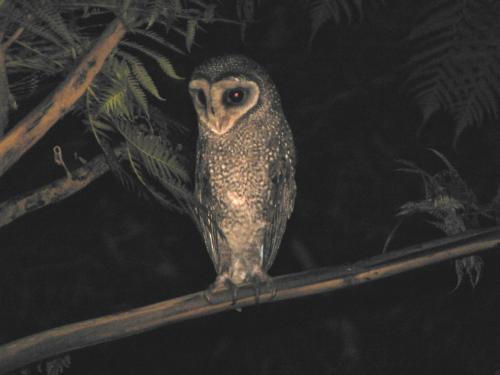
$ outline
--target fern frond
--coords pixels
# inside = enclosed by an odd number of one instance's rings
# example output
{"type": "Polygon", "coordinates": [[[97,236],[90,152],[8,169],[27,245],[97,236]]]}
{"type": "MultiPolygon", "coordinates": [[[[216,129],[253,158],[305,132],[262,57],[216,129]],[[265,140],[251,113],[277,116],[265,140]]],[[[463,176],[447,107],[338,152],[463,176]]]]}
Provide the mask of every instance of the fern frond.
{"type": "Polygon", "coordinates": [[[459,175],[458,172],[448,159],[441,153],[435,149],[429,148],[428,150],[432,152],[445,164],[448,169],[448,171],[453,173],[457,175],[459,175]]]}
{"type": "Polygon", "coordinates": [[[124,58],[127,62],[133,74],[142,87],[152,94],[155,97],[160,100],[166,100],[161,97],[155,84],[152,78],[144,67],[139,59],[123,51],[119,51],[118,54],[124,58]]]}
{"type": "Polygon", "coordinates": [[[62,35],[59,35],[59,32],[73,40],[75,34],[71,33],[66,27],[61,15],[53,9],[50,9],[50,4],[46,10],[37,2],[12,1],[12,4],[18,6],[13,9],[5,10],[0,8],[0,15],[4,15],[8,20],[18,27],[23,27],[26,32],[25,36],[23,32],[23,39],[30,33],[34,36],[41,38],[64,49],[68,48],[68,43],[62,35]]]}
{"type": "Polygon", "coordinates": [[[411,162],[404,162],[411,173],[419,173],[423,178],[423,184],[425,191],[425,198],[416,202],[407,202],[401,206],[398,215],[403,217],[417,213],[424,213],[429,215],[435,220],[427,221],[432,225],[442,230],[448,235],[457,233],[469,228],[478,226],[477,218],[480,216],[485,216],[484,210],[479,207],[477,203],[477,199],[474,193],[467,185],[451,162],[441,153],[433,149],[429,149],[445,164],[446,168],[432,175],[411,162]]]}
{"type": "Polygon", "coordinates": [[[98,114],[102,114],[110,117],[115,116],[131,118],[131,113],[127,101],[128,84],[128,80],[124,82],[122,81],[114,80],[111,85],[103,89],[103,96],[100,100],[100,105],[98,110],[98,114]]]}
{"type": "Polygon", "coordinates": [[[363,18],[364,12],[364,8],[371,3],[383,3],[383,0],[311,0],[308,9],[309,17],[311,21],[311,28],[309,42],[310,44],[319,30],[324,24],[333,19],[335,23],[339,24],[344,17],[347,23],[351,23],[356,18],[360,20],[363,18]]]}
{"type": "Polygon", "coordinates": [[[169,42],[162,37],[156,33],[150,30],[146,30],[136,29],[132,32],[135,34],[138,34],[148,38],[182,55],[186,55],[186,53],[177,47],[172,43],[169,42]]]}
{"type": "Polygon", "coordinates": [[[8,55],[7,66],[13,74],[14,73],[23,69],[36,70],[44,73],[51,74],[59,72],[65,69],[70,54],[68,49],[62,51],[58,46],[49,44],[38,44],[17,40],[15,44],[21,48],[12,49],[12,52],[8,55]]]}
{"type": "Polygon", "coordinates": [[[173,180],[185,183],[189,183],[189,174],[179,162],[174,152],[168,143],[160,137],[142,132],[139,128],[129,126],[124,122],[117,122],[116,127],[127,142],[139,155],[143,165],[150,174],[159,180],[169,181],[173,180]]]}
{"type": "Polygon", "coordinates": [[[187,24],[185,38],[185,43],[187,51],[190,52],[195,39],[196,31],[198,23],[196,20],[191,19],[187,21],[187,24]]]}
{"type": "Polygon", "coordinates": [[[97,120],[91,114],[90,116],[91,110],[90,108],[91,104],[91,100],[90,95],[87,91],[85,99],[85,104],[87,108],[87,115],[85,123],[89,126],[91,131],[96,139],[97,142],[101,147],[104,151],[105,148],[102,143],[108,142],[111,138],[110,133],[116,133],[116,129],[111,125],[103,121],[97,120]]]}
{"type": "MultiPolygon", "coordinates": [[[[255,13],[256,4],[256,0],[237,0],[236,3],[236,12],[237,18],[241,21],[253,21],[255,13]]],[[[210,12],[213,12],[213,9],[210,9],[210,12]]]]}
{"type": "Polygon", "coordinates": [[[494,15],[500,18],[500,13],[497,7],[482,1],[474,0],[463,2],[447,0],[434,2],[422,14],[408,38],[416,51],[407,63],[408,75],[404,87],[414,99],[422,112],[422,126],[428,121],[433,114],[441,110],[450,114],[455,121],[455,144],[464,129],[470,126],[480,125],[488,118],[497,118],[500,95],[500,31],[495,22],[490,19],[494,15]]]}
{"type": "Polygon", "coordinates": [[[187,210],[184,210],[180,201],[176,199],[176,203],[171,202],[168,198],[164,196],[161,192],[154,188],[153,184],[148,181],[147,173],[144,168],[137,156],[137,154],[134,154],[131,148],[132,147],[128,147],[128,157],[131,168],[135,176],[146,190],[165,207],[182,213],[187,210]]]}
{"type": "Polygon", "coordinates": [[[111,133],[116,132],[115,128],[110,124],[103,121],[97,120],[94,119],[91,123],[94,128],[99,134],[101,136],[109,139],[110,137],[108,133],[111,133]]]}
{"type": "Polygon", "coordinates": [[[128,82],[128,87],[132,95],[139,106],[147,117],[149,117],[149,108],[145,92],[144,91],[141,87],[139,83],[134,77],[130,76],[128,82]]]}
{"type": "Polygon", "coordinates": [[[179,76],[176,72],[171,62],[166,58],[162,56],[161,58],[157,60],[157,62],[164,73],[168,76],[175,79],[180,80],[184,79],[184,77],[179,76]]]}
{"type": "Polygon", "coordinates": [[[34,73],[35,74],[29,74],[11,82],[9,82],[9,89],[11,93],[15,98],[20,99],[24,99],[29,97],[35,92],[38,87],[40,80],[38,74],[34,73]]]}
{"type": "Polygon", "coordinates": [[[55,7],[55,3],[45,0],[34,2],[24,2],[24,6],[31,11],[30,13],[36,16],[46,24],[51,31],[61,39],[68,43],[69,45],[74,46],[77,44],[75,38],[76,34],[69,30],[60,12],[55,7]]]}
{"type": "Polygon", "coordinates": [[[148,14],[147,17],[146,29],[149,29],[155,23],[157,19],[161,14],[164,6],[163,1],[159,0],[152,0],[147,2],[146,9],[148,14]]]}
{"type": "Polygon", "coordinates": [[[188,130],[185,125],[166,115],[157,108],[153,106],[150,110],[150,118],[151,126],[156,129],[159,129],[158,133],[166,139],[170,139],[171,134],[176,132],[179,134],[185,134],[188,130]]]}
{"type": "Polygon", "coordinates": [[[90,18],[92,17],[105,15],[110,13],[109,9],[104,9],[96,7],[88,6],[84,6],[82,10],[83,10],[82,18],[90,18]]]}
{"type": "Polygon", "coordinates": [[[115,124],[117,129],[127,142],[129,153],[129,160],[132,171],[137,179],[146,190],[161,203],[169,208],[190,214],[192,211],[191,207],[194,203],[194,199],[189,189],[189,176],[176,153],[167,140],[160,135],[154,134],[149,130],[139,124],[132,124],[125,121],[120,121],[115,124]],[[163,193],[168,192],[171,197],[175,200],[173,201],[163,193]]]}
{"type": "Polygon", "coordinates": [[[122,41],[121,44],[139,51],[153,59],[160,67],[165,74],[170,77],[176,79],[183,79],[183,77],[180,77],[175,71],[170,61],[165,57],[161,55],[155,51],[137,43],[129,41],[122,41]]]}

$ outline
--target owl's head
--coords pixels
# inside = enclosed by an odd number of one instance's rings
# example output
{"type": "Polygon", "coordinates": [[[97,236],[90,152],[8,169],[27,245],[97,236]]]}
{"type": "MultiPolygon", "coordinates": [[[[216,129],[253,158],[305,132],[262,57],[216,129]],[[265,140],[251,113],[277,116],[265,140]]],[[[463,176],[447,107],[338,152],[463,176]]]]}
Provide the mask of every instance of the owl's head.
{"type": "Polygon", "coordinates": [[[270,106],[280,106],[279,98],[274,85],[263,68],[253,60],[241,55],[226,55],[210,59],[201,65],[193,72],[189,86],[189,90],[201,125],[205,125],[209,130],[217,135],[224,135],[243,119],[257,113],[261,113],[268,110],[270,106]]]}

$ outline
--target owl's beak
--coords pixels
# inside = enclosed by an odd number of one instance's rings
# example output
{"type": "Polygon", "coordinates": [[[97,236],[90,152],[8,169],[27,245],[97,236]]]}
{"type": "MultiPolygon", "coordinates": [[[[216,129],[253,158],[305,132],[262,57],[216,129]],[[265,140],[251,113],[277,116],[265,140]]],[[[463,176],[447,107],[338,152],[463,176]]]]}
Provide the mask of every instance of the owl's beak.
{"type": "Polygon", "coordinates": [[[210,110],[207,114],[207,119],[208,121],[206,123],[210,130],[216,134],[219,135],[225,134],[230,128],[230,119],[226,116],[218,116],[214,114],[210,113],[210,110]]]}
{"type": "Polygon", "coordinates": [[[209,120],[208,122],[212,131],[219,135],[221,135],[225,133],[229,130],[228,124],[228,120],[225,118],[218,118],[218,117],[211,115],[213,116],[209,116],[209,120]]]}

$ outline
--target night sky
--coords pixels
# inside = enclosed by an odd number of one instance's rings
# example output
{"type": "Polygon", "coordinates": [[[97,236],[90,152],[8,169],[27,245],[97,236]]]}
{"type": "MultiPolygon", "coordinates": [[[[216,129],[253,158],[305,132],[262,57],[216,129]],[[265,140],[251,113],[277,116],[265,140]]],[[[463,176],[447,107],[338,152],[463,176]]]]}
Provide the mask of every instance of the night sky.
{"type": "MultiPolygon", "coordinates": [[[[310,42],[311,21],[305,0],[258,1],[254,23],[249,24],[243,41],[238,25],[220,22],[204,25],[189,55],[170,55],[178,74],[188,78],[193,68],[209,57],[227,53],[243,53],[265,66],[278,88],[297,148],[297,201],[271,274],[278,275],[352,262],[381,253],[387,237],[399,220],[396,215],[403,204],[426,198],[421,176],[400,171],[402,159],[413,162],[432,176],[447,167],[429,148],[438,150],[453,164],[481,207],[491,204],[500,183],[500,129],[496,117],[487,115],[479,126],[467,126],[454,146],[455,118],[445,111],[438,111],[422,126],[422,109],[404,84],[413,67],[407,63],[418,47],[408,41],[408,36],[419,20],[423,5],[410,0],[385,2],[385,6],[367,6],[363,18],[353,9],[351,23],[344,14],[337,23],[329,19],[310,42]]],[[[473,289],[467,277],[454,292],[457,279],[452,261],[341,291],[282,302],[260,305],[176,324],[128,338],[68,353],[72,364],[65,374],[195,374],[212,372],[222,374],[497,374],[500,370],[500,256],[493,251],[480,254],[485,263],[479,284],[473,289]]],[[[153,200],[144,200],[125,188],[110,172],[70,198],[24,216],[0,230],[0,344],[64,324],[131,309],[205,289],[215,278],[215,271],[195,226],[187,216],[163,208],[153,200]]],[[[60,145],[70,164],[74,151],[88,159],[100,152],[80,113],[69,113],[0,180],[0,201],[63,177],[65,171],[53,162],[52,147],[60,145]]],[[[187,89],[187,80],[175,81],[158,75],[158,86],[165,101],[151,100],[162,112],[184,124],[188,132],[176,135],[192,175],[197,132],[196,117],[187,89]]],[[[390,243],[387,251],[445,236],[425,213],[405,217],[390,243]]],[[[9,115],[13,125],[61,81],[60,75],[44,81],[37,93],[9,115]]],[[[231,1],[221,1],[220,10],[225,17],[235,17],[231,1]]],[[[477,229],[496,225],[494,216],[474,222],[477,229]]],[[[28,368],[36,374],[36,364],[28,368]]]]}

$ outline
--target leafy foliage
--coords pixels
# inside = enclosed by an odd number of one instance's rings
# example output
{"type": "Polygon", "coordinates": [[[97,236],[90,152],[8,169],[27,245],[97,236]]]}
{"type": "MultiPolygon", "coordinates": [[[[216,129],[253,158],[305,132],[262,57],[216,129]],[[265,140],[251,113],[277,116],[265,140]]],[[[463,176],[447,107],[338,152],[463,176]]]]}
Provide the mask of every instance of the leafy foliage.
{"type": "Polygon", "coordinates": [[[92,44],[105,25],[114,17],[120,17],[126,25],[129,33],[107,60],[101,72],[92,83],[85,100],[77,104],[77,110],[84,115],[99,144],[107,155],[111,166],[125,185],[134,190],[144,192],[141,186],[158,198],[153,186],[157,183],[172,193],[178,203],[180,196],[188,196],[189,175],[178,147],[172,144],[170,126],[179,129],[178,124],[165,118],[159,111],[153,109],[152,99],[165,100],[161,95],[153,77],[146,67],[151,61],[157,65],[167,79],[183,79],[177,72],[170,56],[166,56],[163,51],[181,54],[190,51],[195,42],[196,32],[202,22],[212,22],[216,15],[216,5],[203,0],[171,0],[129,1],[113,0],[88,3],[75,0],[44,0],[37,2],[15,0],[0,8],[0,22],[6,25],[2,31],[7,35],[14,35],[20,28],[24,31],[8,51],[7,69],[12,78],[20,77],[20,80],[12,79],[12,87],[18,95],[35,93],[39,79],[62,73],[69,69],[92,44]],[[123,168],[114,158],[111,145],[123,141],[129,146],[130,168],[123,168]],[[176,34],[175,43],[169,41],[172,32],[176,34]],[[179,40],[178,35],[184,37],[184,49],[179,40]]]}
{"type": "Polygon", "coordinates": [[[500,14],[500,7],[498,3],[479,0],[454,1],[446,0],[434,1],[422,11],[415,26],[408,37],[414,52],[407,65],[409,73],[406,84],[409,92],[415,99],[423,114],[424,125],[433,114],[440,110],[448,113],[455,119],[455,142],[466,127],[480,125],[487,118],[497,117],[500,88],[500,29],[497,21],[500,14]]]}
{"type": "Polygon", "coordinates": [[[104,68],[101,75],[93,83],[99,90],[89,90],[86,102],[87,107],[88,121],[98,141],[111,159],[113,157],[107,145],[122,139],[126,144],[129,150],[130,170],[137,179],[132,178],[127,170],[116,164],[114,170],[126,186],[135,191],[142,193],[135,181],[139,181],[147,190],[154,193],[148,182],[147,174],[167,189],[174,185],[188,194],[189,176],[179,152],[178,148],[171,143],[172,131],[180,126],[176,123],[170,128],[173,121],[168,121],[162,113],[148,103],[146,92],[150,93],[154,96],[161,99],[153,80],[143,65],[132,55],[117,52],[120,57],[113,58],[104,68]]]}
{"type": "Polygon", "coordinates": [[[355,18],[362,19],[367,6],[373,5],[372,6],[384,3],[384,0],[308,0],[308,11],[311,21],[310,44],[321,27],[330,20],[334,20],[335,23],[340,23],[344,19],[350,24],[355,18]]]}
{"type": "Polygon", "coordinates": [[[70,355],[62,355],[49,360],[38,363],[35,368],[28,367],[24,368],[15,374],[24,375],[38,374],[55,375],[60,375],[64,373],[66,369],[70,368],[71,364],[71,359],[70,355]]]}
{"type": "MultiPolygon", "coordinates": [[[[430,174],[413,163],[405,160],[399,160],[405,166],[399,171],[418,174],[422,179],[424,190],[424,199],[417,201],[411,201],[402,205],[397,215],[403,218],[416,214],[424,214],[432,218],[426,221],[449,236],[480,227],[480,219],[494,220],[495,215],[491,207],[482,207],[478,204],[476,196],[463,179],[455,168],[444,155],[435,150],[431,149],[434,154],[445,164],[446,168],[434,174],[430,174]]],[[[457,276],[457,288],[461,283],[466,273],[473,286],[477,286],[483,265],[481,258],[474,256],[457,260],[455,264],[457,276]]]]}
{"type": "Polygon", "coordinates": [[[1,30],[7,38],[14,36],[17,32],[21,32],[15,41],[6,52],[6,66],[9,77],[11,92],[15,98],[22,99],[34,93],[43,77],[57,74],[65,70],[74,63],[76,59],[88,45],[88,40],[83,39],[76,28],[68,26],[74,22],[73,14],[63,14],[56,2],[47,0],[37,2],[17,1],[7,1],[0,9],[0,20],[1,30]]]}
{"type": "Polygon", "coordinates": [[[435,150],[431,150],[445,165],[447,168],[433,175],[425,171],[411,162],[403,160],[399,160],[405,167],[400,169],[400,171],[418,174],[422,179],[424,190],[424,199],[417,202],[407,202],[400,209],[397,216],[407,216],[419,213],[424,213],[429,215],[434,219],[428,222],[448,235],[452,235],[457,234],[471,228],[478,227],[478,217],[482,212],[478,205],[475,194],[468,187],[457,171],[444,155],[435,150]]]}
{"type": "Polygon", "coordinates": [[[255,22],[255,16],[256,8],[261,4],[260,0],[236,0],[236,12],[237,18],[241,23],[241,39],[244,41],[247,27],[249,23],[255,22]]]}
{"type": "MultiPolygon", "coordinates": [[[[212,21],[207,18],[207,9],[212,10],[208,16],[214,17],[214,6],[201,1],[187,1],[185,6],[176,0],[133,1],[112,0],[96,2],[91,4],[75,0],[44,0],[37,2],[16,0],[5,3],[0,9],[0,23],[3,27],[1,31],[7,36],[12,35],[19,29],[24,29],[20,36],[8,51],[6,64],[9,74],[15,78],[22,75],[23,79],[30,73],[31,82],[40,75],[51,76],[65,71],[87,50],[106,22],[113,16],[119,16],[126,22],[131,36],[138,35],[142,37],[141,41],[127,40],[121,45],[139,52],[145,57],[153,59],[168,76],[177,79],[181,78],[176,72],[170,59],[147,46],[148,40],[177,53],[185,54],[182,49],[159,35],[153,28],[165,30],[161,34],[168,35],[172,31],[185,35],[187,49],[189,50],[194,41],[193,23],[212,21]]],[[[22,86],[17,80],[13,79],[12,84],[22,86]]]]}

